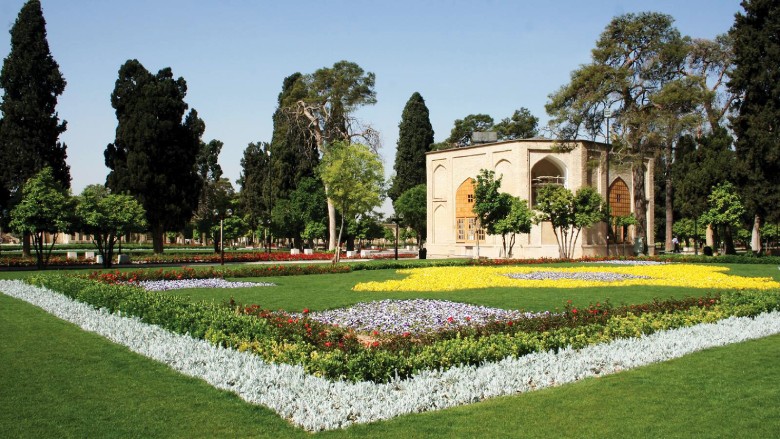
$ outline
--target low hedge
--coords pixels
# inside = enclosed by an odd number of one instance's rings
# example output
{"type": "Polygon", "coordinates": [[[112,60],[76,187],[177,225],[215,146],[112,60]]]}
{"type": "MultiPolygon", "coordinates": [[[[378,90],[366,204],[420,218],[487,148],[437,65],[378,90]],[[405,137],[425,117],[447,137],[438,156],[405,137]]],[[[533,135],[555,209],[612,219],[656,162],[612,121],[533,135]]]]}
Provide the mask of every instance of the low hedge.
{"type": "Polygon", "coordinates": [[[306,317],[293,317],[284,312],[263,310],[255,306],[243,306],[233,303],[221,305],[210,302],[191,303],[182,298],[158,292],[148,292],[138,287],[118,284],[110,285],[76,277],[42,275],[30,278],[31,283],[49,288],[96,307],[139,317],[145,322],[161,326],[171,331],[205,339],[215,344],[254,352],[268,362],[299,364],[312,374],[333,379],[388,381],[396,377],[404,378],[422,370],[447,368],[461,364],[473,364],[569,346],[579,347],[623,337],[633,337],[661,330],[715,321],[732,315],[749,316],[780,308],[780,294],[775,291],[747,292],[743,291],[727,292],[720,296],[661,301],[615,308],[600,305],[578,310],[568,307],[561,313],[531,321],[495,322],[478,329],[463,328],[423,337],[405,336],[379,336],[372,340],[361,342],[352,330],[322,324],[306,317]]]}

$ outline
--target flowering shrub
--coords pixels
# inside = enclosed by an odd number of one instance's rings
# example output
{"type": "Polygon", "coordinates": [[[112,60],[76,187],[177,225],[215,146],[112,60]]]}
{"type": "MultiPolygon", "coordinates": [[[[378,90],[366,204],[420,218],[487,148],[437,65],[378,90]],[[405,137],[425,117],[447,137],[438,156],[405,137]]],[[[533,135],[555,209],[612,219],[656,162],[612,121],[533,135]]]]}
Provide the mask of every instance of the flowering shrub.
{"type": "Polygon", "coordinates": [[[142,281],[196,279],[258,277],[337,273],[350,272],[350,267],[346,265],[332,265],[328,264],[310,265],[267,265],[224,267],[212,267],[197,269],[186,267],[171,269],[121,271],[95,271],[83,277],[108,284],[121,283],[136,283],[142,281]]]}
{"type": "MultiPolygon", "coordinates": [[[[445,408],[490,398],[565,384],[588,377],[596,377],[678,357],[701,350],[780,333],[780,312],[761,313],[754,317],[732,317],[717,322],[661,331],[639,338],[619,339],[578,349],[572,348],[535,352],[519,358],[509,357],[475,366],[458,366],[445,370],[424,370],[404,380],[394,379],[385,384],[361,382],[330,381],[305,374],[301,367],[282,364],[269,364],[252,355],[212,345],[185,335],[177,335],[134,318],[128,318],[91,307],[45,289],[25,285],[19,281],[0,281],[0,291],[40,307],[56,316],[125,346],[135,352],[161,362],[186,375],[202,379],[217,388],[234,392],[248,402],[267,406],[292,423],[311,431],[343,428],[355,423],[368,423],[401,415],[445,408]]],[[[740,292],[733,301],[742,303],[769,300],[768,292],[740,292]]]]}
{"type": "Polygon", "coordinates": [[[725,267],[681,264],[664,264],[662,265],[642,265],[605,267],[537,268],[525,266],[511,267],[432,267],[400,270],[399,273],[408,274],[405,279],[359,283],[353,289],[357,291],[448,291],[466,289],[497,287],[522,287],[567,288],[647,285],[713,289],[765,289],[780,288],[780,284],[769,278],[761,278],[730,276],[724,273],[729,270],[725,267]],[[604,273],[616,274],[608,281],[604,280],[604,273]],[[531,275],[536,272],[543,272],[547,275],[536,278],[531,275]]]}
{"type": "MultiPolygon", "coordinates": [[[[351,328],[359,332],[372,333],[376,337],[379,333],[396,335],[417,336],[447,330],[481,326],[497,321],[503,322],[546,315],[550,313],[529,313],[441,300],[414,299],[416,300],[385,300],[361,303],[345,308],[309,313],[308,317],[319,322],[351,328]]],[[[297,317],[303,314],[292,314],[297,317]]]]}
{"type": "MultiPolygon", "coordinates": [[[[302,254],[293,255],[288,252],[226,252],[224,255],[225,262],[275,262],[329,260],[333,257],[333,253],[315,253],[310,255],[302,254]]],[[[133,264],[186,263],[220,263],[222,259],[221,253],[197,253],[193,254],[181,253],[174,253],[164,254],[145,255],[133,257],[133,264]]]]}
{"type": "Polygon", "coordinates": [[[145,321],[178,333],[187,333],[217,345],[253,352],[268,362],[298,364],[311,374],[332,379],[389,381],[397,377],[407,377],[424,370],[444,369],[463,364],[473,364],[569,346],[580,347],[621,337],[649,334],[660,330],[719,320],[733,314],[753,315],[764,310],[777,309],[780,298],[774,291],[744,293],[726,307],[718,296],[672,301],[659,301],[628,307],[613,308],[608,304],[596,304],[583,309],[567,307],[563,312],[509,320],[492,320],[483,325],[446,327],[437,332],[400,334],[369,333],[367,338],[348,327],[331,325],[314,320],[306,312],[296,315],[235,304],[221,306],[210,302],[190,303],[185,299],[125,285],[107,285],[80,278],[60,276],[38,276],[30,280],[97,307],[138,317],[145,321]]]}
{"type": "Polygon", "coordinates": [[[140,281],[136,284],[147,291],[165,291],[178,289],[197,288],[249,288],[269,286],[276,286],[272,283],[254,282],[233,282],[218,278],[211,278],[207,279],[197,279],[165,280],[154,281],[150,280],[140,281]]]}

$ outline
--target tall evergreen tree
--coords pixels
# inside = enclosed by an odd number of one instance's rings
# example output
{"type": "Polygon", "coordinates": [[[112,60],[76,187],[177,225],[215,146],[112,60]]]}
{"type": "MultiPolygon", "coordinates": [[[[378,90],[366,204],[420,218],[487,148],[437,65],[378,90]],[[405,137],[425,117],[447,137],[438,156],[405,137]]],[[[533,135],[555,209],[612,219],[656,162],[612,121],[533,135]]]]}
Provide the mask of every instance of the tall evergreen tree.
{"type": "Polygon", "coordinates": [[[319,162],[319,155],[316,142],[310,132],[290,117],[291,113],[286,107],[293,103],[306,98],[308,92],[301,73],[295,73],[284,79],[282,89],[278,97],[278,106],[273,116],[274,129],[270,147],[271,159],[272,201],[279,199],[289,199],[290,195],[297,187],[301,179],[315,176],[315,169],[319,162]]]}
{"type": "Polygon", "coordinates": [[[395,177],[391,187],[388,192],[389,197],[395,202],[403,193],[415,186],[426,183],[426,174],[425,153],[431,150],[430,147],[434,140],[434,133],[429,117],[429,111],[422,96],[416,91],[406,103],[399,126],[399,135],[394,165],[395,177]]]}
{"type": "Polygon", "coordinates": [[[760,239],[757,235],[760,222],[768,220],[774,222],[780,220],[780,174],[780,80],[780,3],[773,0],[746,0],[741,3],[746,12],[737,14],[735,24],[730,33],[733,38],[735,66],[729,85],[731,90],[743,97],[738,104],[738,114],[733,120],[732,126],[737,138],[735,149],[740,168],[738,186],[742,189],[743,197],[748,212],[754,215],[754,241],[760,239]]]}
{"type": "Polygon", "coordinates": [[[244,152],[241,162],[242,171],[238,183],[241,187],[240,195],[241,205],[249,217],[250,227],[255,228],[269,221],[272,209],[270,175],[271,168],[269,151],[271,146],[265,142],[253,142],[248,145],[244,152]]]}
{"type": "MultiPolygon", "coordinates": [[[[60,122],[55,109],[58,97],[63,93],[66,83],[49,49],[46,32],[46,24],[39,0],[29,0],[22,8],[11,30],[11,48],[0,73],[0,86],[3,90],[3,99],[0,105],[0,154],[2,161],[0,168],[0,209],[16,204],[21,197],[21,189],[25,182],[47,166],[51,168],[55,179],[66,189],[70,187],[70,174],[66,159],[66,145],[57,141],[60,135],[66,130],[66,121],[60,122]]],[[[29,253],[29,240],[25,239],[26,249],[29,253]]]]}
{"type": "Polygon", "coordinates": [[[144,207],[152,234],[155,254],[163,252],[163,237],[165,230],[180,230],[192,216],[197,206],[203,181],[198,174],[197,158],[205,125],[193,108],[182,121],[188,106],[184,101],[187,89],[184,78],[174,79],[171,69],[166,67],[153,76],[138,60],[129,60],[121,67],[111,99],[118,121],[115,142],[108,145],[104,153],[106,166],[111,170],[107,178],[107,185],[115,193],[128,193],[134,195],[144,207]]]}

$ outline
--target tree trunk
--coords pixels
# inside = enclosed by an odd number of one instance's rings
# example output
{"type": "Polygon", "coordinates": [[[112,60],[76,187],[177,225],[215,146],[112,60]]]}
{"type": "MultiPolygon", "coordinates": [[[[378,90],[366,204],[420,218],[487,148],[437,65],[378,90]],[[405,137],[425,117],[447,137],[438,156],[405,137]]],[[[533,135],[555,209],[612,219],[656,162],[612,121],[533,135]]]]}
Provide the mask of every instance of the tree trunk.
{"type": "Polygon", "coordinates": [[[732,228],[729,224],[724,227],[724,231],[723,235],[725,250],[725,254],[734,255],[736,254],[732,232],[732,228]]]}
{"type": "Polygon", "coordinates": [[[707,227],[705,234],[705,245],[711,248],[712,249],[714,249],[715,245],[714,232],[712,225],[713,224],[708,224],[707,227]]]}
{"type": "Polygon", "coordinates": [[[666,158],[664,166],[665,178],[665,214],[666,219],[665,230],[665,251],[668,253],[675,250],[672,242],[673,234],[673,198],[672,167],[672,143],[668,142],[665,149],[666,158]]]}
{"type": "MultiPolygon", "coordinates": [[[[328,216],[329,240],[328,246],[328,250],[334,250],[339,243],[337,242],[339,238],[337,237],[336,222],[336,212],[335,207],[331,199],[329,197],[327,200],[328,216]]],[[[326,188],[326,195],[327,193],[327,186],[326,188]]]]}
{"type": "Polygon", "coordinates": [[[758,254],[762,252],[761,239],[760,228],[761,218],[757,213],[754,217],[754,222],[751,237],[751,249],[754,253],[758,254]]]}
{"type": "Polygon", "coordinates": [[[32,257],[31,256],[31,236],[29,232],[24,232],[23,235],[22,245],[22,249],[23,257],[28,258],[32,257]]]}
{"type": "Polygon", "coordinates": [[[646,253],[645,249],[650,243],[647,242],[647,204],[646,197],[644,163],[632,167],[634,192],[634,211],[637,221],[635,228],[635,238],[641,238],[643,242],[643,246],[642,253],[646,253]]]}
{"type": "Polygon", "coordinates": [[[153,249],[154,254],[162,254],[164,247],[164,228],[162,224],[157,224],[152,227],[152,231],[153,249]]]}

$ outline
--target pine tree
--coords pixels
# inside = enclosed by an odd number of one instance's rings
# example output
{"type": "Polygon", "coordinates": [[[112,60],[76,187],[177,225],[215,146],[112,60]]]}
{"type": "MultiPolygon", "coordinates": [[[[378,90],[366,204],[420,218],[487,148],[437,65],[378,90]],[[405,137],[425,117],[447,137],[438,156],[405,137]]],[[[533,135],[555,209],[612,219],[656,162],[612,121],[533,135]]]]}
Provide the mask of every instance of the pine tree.
{"type": "Polygon", "coordinates": [[[49,49],[46,32],[46,24],[39,0],[30,0],[22,8],[11,30],[11,50],[4,62],[0,76],[0,86],[3,90],[3,99],[0,107],[3,117],[0,121],[0,154],[3,158],[0,175],[0,208],[10,203],[15,204],[21,196],[21,189],[26,181],[47,166],[52,168],[54,178],[65,188],[70,188],[70,174],[66,159],[66,145],[57,141],[66,128],[66,121],[60,122],[55,109],[58,97],[63,93],[66,83],[49,49]]]}
{"type": "Polygon", "coordinates": [[[182,123],[182,118],[188,106],[184,101],[187,89],[184,78],[174,79],[170,68],[166,68],[153,75],[137,60],[129,60],[120,69],[111,101],[118,119],[115,142],[108,145],[104,154],[107,168],[112,169],[107,178],[107,185],[115,193],[129,193],[135,196],[144,207],[152,234],[155,254],[163,252],[163,235],[165,231],[182,229],[197,207],[203,180],[198,176],[197,161],[205,125],[194,110],[190,111],[182,123]]]}
{"type": "Polygon", "coordinates": [[[735,24],[730,33],[734,40],[735,67],[729,85],[732,91],[742,96],[738,106],[738,116],[733,119],[733,129],[737,137],[735,149],[740,170],[737,186],[741,188],[747,211],[756,216],[755,221],[780,221],[780,175],[777,171],[780,167],[780,42],[778,30],[780,26],[780,4],[773,0],[746,0],[741,3],[746,12],[737,14],[735,24]]]}
{"type": "Polygon", "coordinates": [[[394,166],[395,176],[392,186],[387,194],[395,202],[403,193],[415,186],[426,183],[426,170],[425,153],[431,150],[430,147],[434,140],[434,133],[429,117],[429,111],[422,96],[416,91],[406,103],[399,126],[399,136],[394,166]]]}

